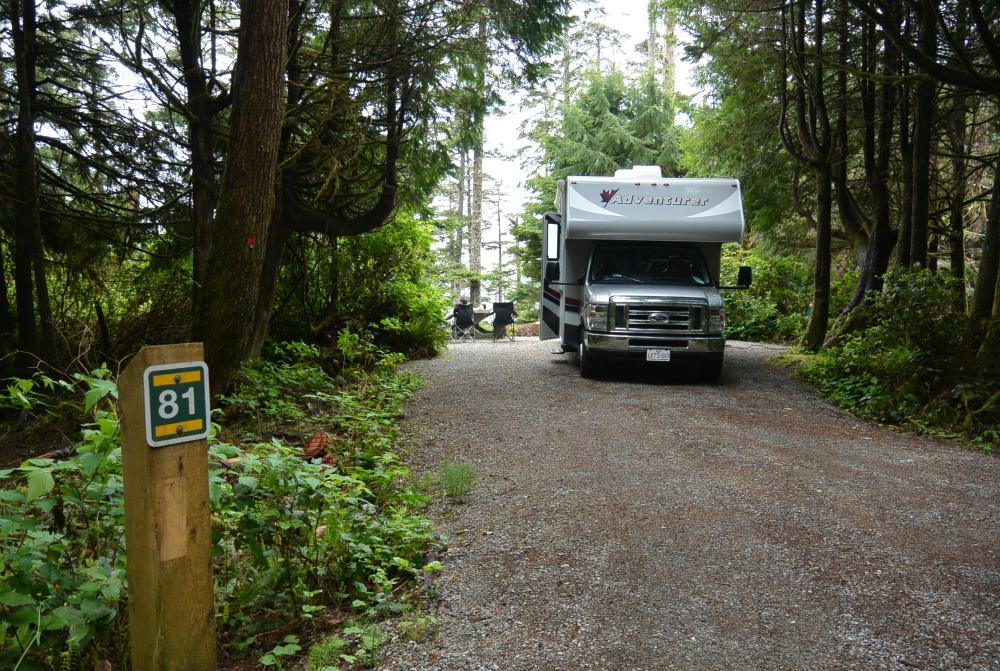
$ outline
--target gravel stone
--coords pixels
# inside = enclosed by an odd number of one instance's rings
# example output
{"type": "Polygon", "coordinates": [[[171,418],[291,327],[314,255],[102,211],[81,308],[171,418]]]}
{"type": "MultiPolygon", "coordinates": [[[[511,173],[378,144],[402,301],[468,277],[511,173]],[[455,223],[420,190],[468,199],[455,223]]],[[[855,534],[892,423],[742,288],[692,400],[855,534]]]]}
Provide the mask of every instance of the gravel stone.
{"type": "Polygon", "coordinates": [[[438,471],[443,459],[472,464],[480,479],[462,501],[437,500],[431,514],[447,544],[431,610],[440,623],[438,636],[417,642],[395,638],[382,652],[384,669],[453,671],[728,669],[1000,669],[1000,461],[985,453],[864,422],[842,413],[768,361],[775,347],[730,341],[721,382],[707,385],[677,366],[653,374],[620,366],[608,380],[580,379],[574,355],[550,355],[552,343],[520,338],[516,343],[475,342],[452,345],[441,357],[409,365],[427,381],[409,408],[410,461],[415,472],[438,471]]]}

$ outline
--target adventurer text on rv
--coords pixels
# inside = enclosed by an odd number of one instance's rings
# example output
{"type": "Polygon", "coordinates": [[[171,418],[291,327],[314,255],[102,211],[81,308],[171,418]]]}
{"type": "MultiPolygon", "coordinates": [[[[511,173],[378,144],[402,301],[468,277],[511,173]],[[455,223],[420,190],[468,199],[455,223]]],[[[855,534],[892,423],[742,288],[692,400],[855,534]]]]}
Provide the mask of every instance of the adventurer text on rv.
{"type": "MultiPolygon", "coordinates": [[[[628,358],[663,364],[682,359],[695,359],[703,379],[714,381],[721,375],[725,345],[725,310],[720,290],[721,243],[741,241],[744,231],[740,183],[732,179],[664,179],[658,166],[636,166],[609,177],[572,176],[558,183],[557,212],[544,215],[540,339],[560,339],[562,350],[579,352],[581,376],[592,377],[605,360],[628,358]]],[[[738,284],[741,289],[750,285],[750,267],[741,267],[738,284]]]]}

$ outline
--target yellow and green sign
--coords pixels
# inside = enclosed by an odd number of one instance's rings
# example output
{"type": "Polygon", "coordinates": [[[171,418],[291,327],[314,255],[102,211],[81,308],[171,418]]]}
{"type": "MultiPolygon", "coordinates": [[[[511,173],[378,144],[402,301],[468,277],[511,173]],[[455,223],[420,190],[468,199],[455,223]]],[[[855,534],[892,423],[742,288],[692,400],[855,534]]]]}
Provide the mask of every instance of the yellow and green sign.
{"type": "Polygon", "coordinates": [[[147,443],[152,447],[157,447],[206,438],[210,427],[210,411],[208,369],[203,361],[149,366],[144,373],[144,399],[147,443]]]}

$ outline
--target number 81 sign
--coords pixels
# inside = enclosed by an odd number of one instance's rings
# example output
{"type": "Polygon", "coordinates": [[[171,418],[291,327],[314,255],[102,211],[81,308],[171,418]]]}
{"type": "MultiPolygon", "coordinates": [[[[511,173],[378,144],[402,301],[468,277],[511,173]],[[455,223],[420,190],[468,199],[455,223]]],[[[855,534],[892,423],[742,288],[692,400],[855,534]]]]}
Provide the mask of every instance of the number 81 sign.
{"type": "Polygon", "coordinates": [[[210,427],[210,403],[207,365],[202,361],[149,366],[144,372],[144,399],[147,443],[152,447],[157,447],[206,438],[210,427]]]}

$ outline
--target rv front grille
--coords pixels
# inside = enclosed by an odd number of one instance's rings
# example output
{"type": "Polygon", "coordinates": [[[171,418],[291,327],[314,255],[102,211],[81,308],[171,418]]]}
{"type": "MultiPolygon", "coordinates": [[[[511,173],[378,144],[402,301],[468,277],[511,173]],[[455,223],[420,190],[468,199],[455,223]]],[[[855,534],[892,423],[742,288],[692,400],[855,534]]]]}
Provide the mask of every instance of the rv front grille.
{"type": "Polygon", "coordinates": [[[669,339],[659,338],[628,338],[628,344],[632,347],[654,347],[667,348],[686,349],[688,346],[688,340],[669,339]]]}
{"type": "Polygon", "coordinates": [[[677,303],[614,303],[612,330],[619,332],[634,332],[672,334],[703,332],[705,308],[700,305],[689,305],[677,303]]]}

